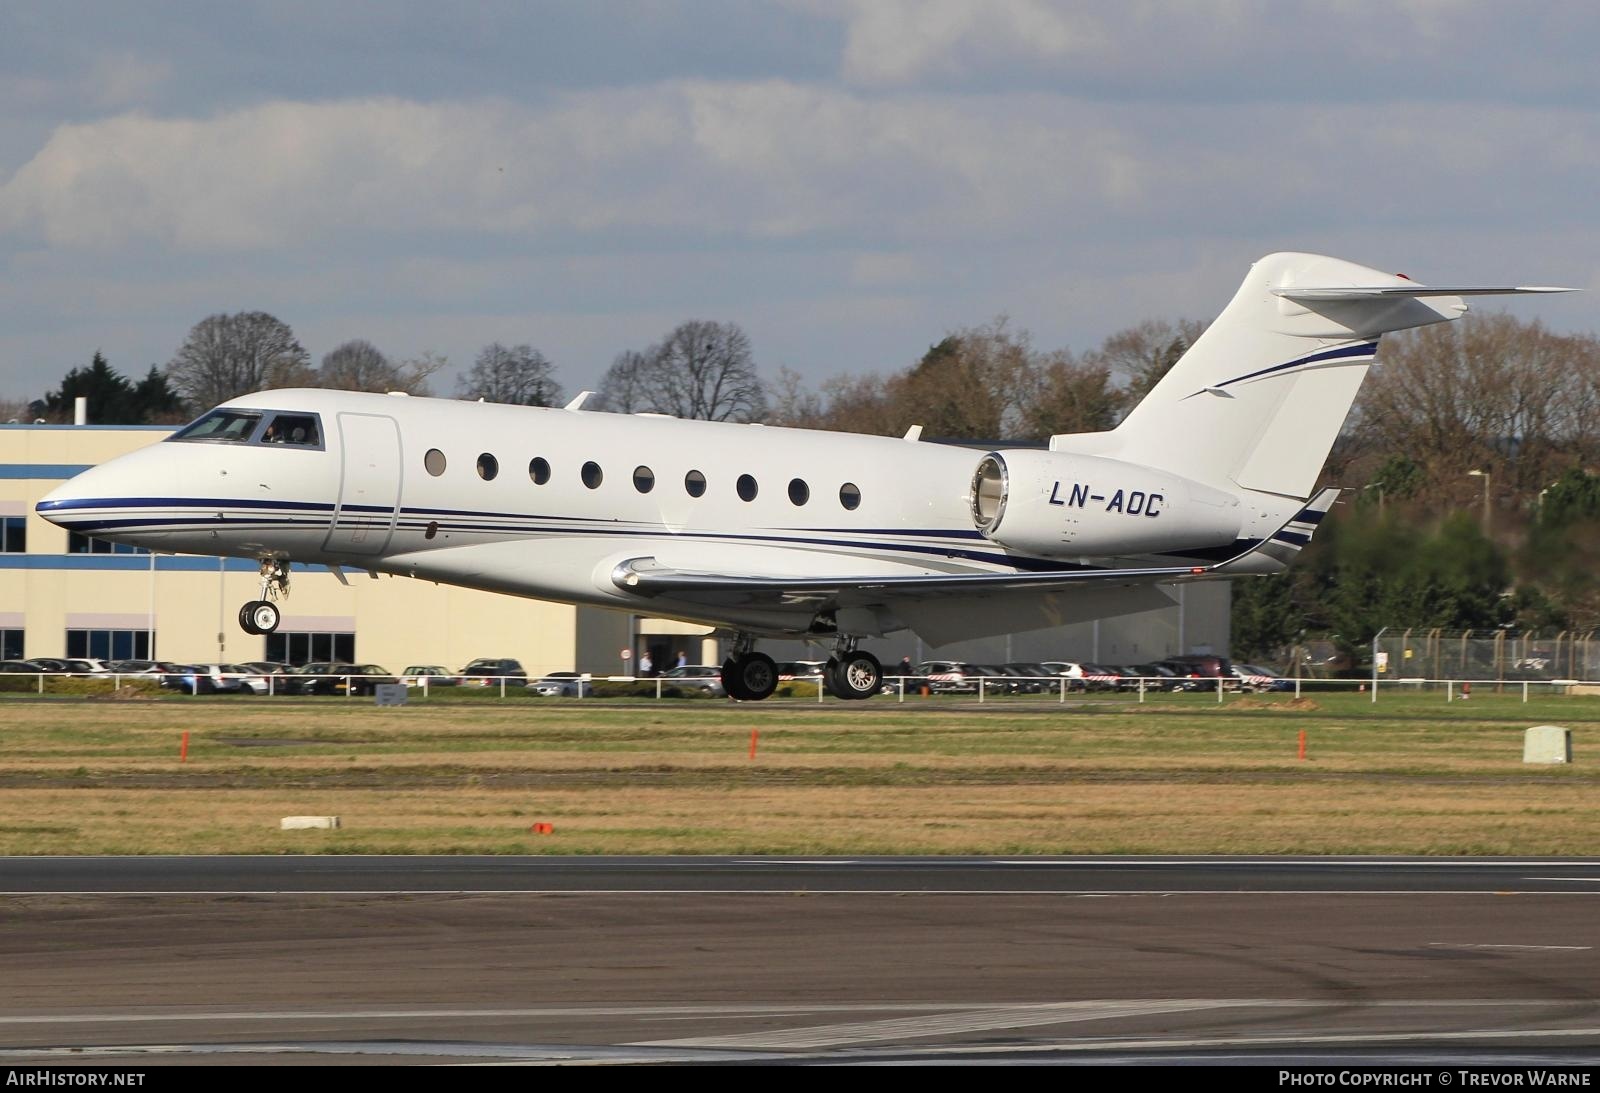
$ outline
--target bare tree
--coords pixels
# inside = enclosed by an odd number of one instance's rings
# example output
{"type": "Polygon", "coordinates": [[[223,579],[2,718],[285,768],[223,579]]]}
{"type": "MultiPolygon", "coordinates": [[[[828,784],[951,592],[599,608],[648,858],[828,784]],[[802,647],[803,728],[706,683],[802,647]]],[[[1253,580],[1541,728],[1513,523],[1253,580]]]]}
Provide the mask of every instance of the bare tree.
{"type": "Polygon", "coordinates": [[[318,373],[318,386],[336,390],[382,392],[396,389],[398,370],[381,351],[371,343],[361,338],[345,342],[323,356],[318,373]]]}
{"type": "Polygon", "coordinates": [[[194,407],[210,407],[240,395],[272,387],[302,384],[310,377],[309,355],[296,339],[289,325],[264,312],[244,312],[233,315],[215,314],[195,325],[165,371],[174,389],[194,407]]]}
{"type": "Polygon", "coordinates": [[[647,382],[651,365],[650,350],[644,351],[628,350],[618,354],[602,379],[594,408],[617,413],[634,413],[654,409],[647,389],[647,382]]]}
{"type": "Polygon", "coordinates": [[[724,421],[750,421],[762,418],[766,411],[765,389],[756,371],[748,336],[735,324],[692,319],[679,325],[661,342],[640,353],[623,353],[607,374],[604,392],[608,406],[665,413],[682,418],[724,421]]]}
{"type": "Polygon", "coordinates": [[[769,411],[767,417],[768,424],[798,428],[817,428],[832,427],[826,424],[822,399],[818,393],[807,388],[803,377],[797,372],[785,366],[780,368],[776,380],[769,385],[768,396],[769,411]]]}
{"type": "Polygon", "coordinates": [[[1147,320],[1135,326],[1110,335],[1098,348],[1083,355],[1082,361],[1091,367],[1106,369],[1112,377],[1123,380],[1127,384],[1128,406],[1134,405],[1158,383],[1206,329],[1208,323],[1186,319],[1175,321],[1147,320]]]}
{"type": "Polygon", "coordinates": [[[507,404],[542,406],[556,405],[562,398],[561,388],[554,378],[554,366],[541,352],[526,344],[509,347],[493,342],[480,352],[472,368],[458,381],[458,397],[507,404]]]}
{"type": "Polygon", "coordinates": [[[412,395],[427,396],[432,394],[430,380],[432,376],[448,367],[448,357],[425,349],[418,355],[401,362],[397,367],[396,385],[393,389],[402,390],[412,395]]]}

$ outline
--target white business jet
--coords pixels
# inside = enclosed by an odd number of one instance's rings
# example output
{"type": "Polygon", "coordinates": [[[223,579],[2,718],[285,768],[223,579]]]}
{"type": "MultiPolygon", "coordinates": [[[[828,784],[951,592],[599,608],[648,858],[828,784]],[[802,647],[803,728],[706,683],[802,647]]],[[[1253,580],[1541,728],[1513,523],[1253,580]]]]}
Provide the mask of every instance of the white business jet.
{"type": "Polygon", "coordinates": [[[232,399],[162,442],[88,470],[39,501],[38,513],[67,529],[159,551],[249,557],[261,564],[261,597],[241,607],[240,626],[255,635],[276,629],[292,561],[355,568],[537,598],[708,623],[733,633],[732,654],[722,669],[728,694],[745,700],[769,697],[778,681],[773,659],[753,648],[757,637],[835,637],[828,682],[838,696],[863,699],[878,690],[883,669],[858,641],[909,628],[931,644],[1150,610],[1171,603],[1163,584],[1282,571],[1308,541],[1338,493],[1314,485],[1384,333],[1458,318],[1466,295],[1563,291],[1544,288],[1435,288],[1330,257],[1284,252],[1259,260],[1220,317],[1115,430],[1050,438],[1048,449],[977,450],[919,441],[919,428],[894,438],[583,411],[580,399],[561,410],[320,390],[274,390],[232,399]]]}

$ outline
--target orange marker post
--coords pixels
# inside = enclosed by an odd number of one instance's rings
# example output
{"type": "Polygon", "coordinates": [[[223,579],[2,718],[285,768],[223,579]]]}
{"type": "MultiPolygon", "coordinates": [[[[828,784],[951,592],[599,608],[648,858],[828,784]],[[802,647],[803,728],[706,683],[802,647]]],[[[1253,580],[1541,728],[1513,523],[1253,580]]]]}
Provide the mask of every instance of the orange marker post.
{"type": "Polygon", "coordinates": [[[186,763],[187,754],[189,743],[189,731],[184,731],[181,736],[180,755],[180,763],[186,763]]]}
{"type": "Polygon", "coordinates": [[[1298,742],[1298,759],[1302,761],[1306,760],[1306,754],[1307,736],[1306,732],[1303,728],[1299,733],[1298,742]]]}
{"type": "Polygon", "coordinates": [[[756,757],[758,742],[758,730],[752,729],[749,746],[749,759],[752,760],[756,757]]]}

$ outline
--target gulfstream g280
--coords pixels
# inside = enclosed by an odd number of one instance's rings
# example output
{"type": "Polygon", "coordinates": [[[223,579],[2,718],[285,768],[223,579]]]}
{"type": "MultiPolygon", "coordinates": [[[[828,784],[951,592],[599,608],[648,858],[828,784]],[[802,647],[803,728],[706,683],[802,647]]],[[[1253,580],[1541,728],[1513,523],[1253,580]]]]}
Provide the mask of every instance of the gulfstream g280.
{"type": "Polygon", "coordinates": [[[893,438],[582,411],[315,390],[274,390],[241,397],[216,408],[165,441],[86,471],[38,502],[39,514],[66,528],[159,551],[252,557],[261,563],[261,597],[241,607],[240,624],[252,634],[275,629],[291,561],[352,567],[542,599],[597,605],[715,625],[735,635],[723,677],[733,697],[767,698],[778,679],[771,658],[753,648],[759,636],[835,636],[829,683],[838,695],[863,698],[877,690],[882,668],[858,641],[909,627],[931,644],[1148,610],[1169,603],[1163,583],[1281,571],[1309,539],[1337,493],[1314,486],[1384,333],[1454,319],[1466,310],[1462,295],[1560,290],[1527,288],[1436,289],[1334,258],[1283,252],[1258,261],[1225,311],[1115,430],[1052,437],[1048,448],[982,451],[893,438]]]}

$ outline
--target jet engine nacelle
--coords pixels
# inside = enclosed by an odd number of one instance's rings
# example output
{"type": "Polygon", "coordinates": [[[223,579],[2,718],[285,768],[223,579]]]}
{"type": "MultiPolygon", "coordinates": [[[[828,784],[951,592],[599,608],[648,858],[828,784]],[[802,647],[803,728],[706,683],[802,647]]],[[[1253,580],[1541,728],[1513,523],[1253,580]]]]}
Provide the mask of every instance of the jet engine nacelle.
{"type": "Polygon", "coordinates": [[[1238,537],[1242,520],[1239,501],[1234,495],[1164,472],[1111,459],[1060,452],[1024,449],[992,452],[980,461],[971,484],[971,509],[976,526],[991,540],[1006,548],[1049,557],[1143,554],[1231,545],[1238,537]]]}

